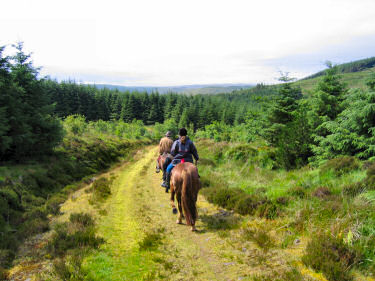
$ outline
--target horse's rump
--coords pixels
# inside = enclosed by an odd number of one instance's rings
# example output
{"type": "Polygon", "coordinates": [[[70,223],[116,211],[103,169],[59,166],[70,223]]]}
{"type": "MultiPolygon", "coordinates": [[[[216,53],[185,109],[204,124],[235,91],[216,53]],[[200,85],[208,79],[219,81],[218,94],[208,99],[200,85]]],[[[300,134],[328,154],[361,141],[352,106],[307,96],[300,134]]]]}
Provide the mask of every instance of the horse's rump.
{"type": "Polygon", "coordinates": [[[186,162],[178,164],[173,170],[172,173],[171,185],[173,190],[172,191],[176,192],[177,199],[181,201],[182,208],[188,225],[194,225],[197,217],[197,212],[196,203],[199,190],[201,186],[197,169],[192,163],[186,162]]]}
{"type": "Polygon", "coordinates": [[[158,159],[157,159],[160,169],[164,170],[163,167],[164,167],[164,163],[165,163],[170,154],[166,153],[161,154],[163,155],[159,155],[158,159]]]}

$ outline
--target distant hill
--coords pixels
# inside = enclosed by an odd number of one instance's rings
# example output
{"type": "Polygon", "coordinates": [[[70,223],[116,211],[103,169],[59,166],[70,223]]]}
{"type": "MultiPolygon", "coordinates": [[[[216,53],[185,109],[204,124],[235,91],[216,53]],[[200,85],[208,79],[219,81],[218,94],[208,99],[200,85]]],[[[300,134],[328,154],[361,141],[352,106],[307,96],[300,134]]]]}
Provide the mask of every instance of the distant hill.
{"type": "Polygon", "coordinates": [[[101,89],[105,88],[113,90],[116,89],[120,91],[127,91],[132,92],[136,91],[141,92],[147,92],[151,93],[156,91],[162,94],[170,92],[178,93],[191,94],[195,95],[196,94],[208,94],[229,93],[235,90],[245,89],[254,87],[256,85],[250,84],[218,84],[196,85],[187,85],[166,87],[148,86],[143,86],[137,87],[116,85],[106,84],[94,84],[95,88],[101,89]]]}
{"type": "MultiPolygon", "coordinates": [[[[343,64],[337,65],[339,73],[343,82],[346,83],[349,88],[366,88],[366,81],[371,74],[371,73],[375,72],[375,56],[370,58],[364,59],[343,64]]],[[[303,93],[308,93],[315,88],[324,74],[326,70],[322,70],[314,74],[302,79],[295,82],[294,83],[302,88],[303,93]]]]}
{"type": "MultiPolygon", "coordinates": [[[[355,61],[337,65],[338,71],[340,73],[350,73],[363,71],[375,67],[375,57],[370,57],[372,58],[368,58],[355,61]]],[[[324,70],[323,70],[302,79],[303,80],[314,78],[321,76],[323,76],[325,72],[324,70]]]]}

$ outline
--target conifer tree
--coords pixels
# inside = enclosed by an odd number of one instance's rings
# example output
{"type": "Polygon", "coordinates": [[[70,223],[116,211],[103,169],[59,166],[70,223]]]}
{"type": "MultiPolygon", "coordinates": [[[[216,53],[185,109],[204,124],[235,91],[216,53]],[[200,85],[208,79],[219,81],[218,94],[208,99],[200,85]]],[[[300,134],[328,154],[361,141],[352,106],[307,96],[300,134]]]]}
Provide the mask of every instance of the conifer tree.
{"type": "MultiPolygon", "coordinates": [[[[7,128],[6,137],[7,149],[2,149],[1,159],[14,159],[19,160],[25,157],[29,156],[42,154],[50,152],[57,143],[61,140],[62,134],[62,129],[59,122],[52,116],[54,107],[51,103],[47,92],[43,84],[43,80],[38,78],[38,68],[35,68],[30,60],[30,55],[23,52],[23,44],[19,43],[13,46],[16,50],[16,54],[8,59],[8,74],[4,72],[4,64],[2,67],[2,75],[6,74],[3,86],[7,88],[1,95],[1,99],[2,105],[1,114],[7,116],[9,121],[2,125],[4,134],[4,128],[7,128]]],[[[4,62],[3,58],[0,59],[4,62]]]]}
{"type": "Polygon", "coordinates": [[[272,107],[268,116],[269,128],[266,133],[266,137],[271,144],[276,144],[279,140],[278,138],[281,134],[281,132],[286,125],[294,120],[294,113],[298,107],[298,102],[302,97],[301,89],[292,85],[290,82],[295,79],[288,77],[288,73],[282,73],[282,75],[279,80],[285,83],[281,85],[273,107],[272,107]]]}
{"type": "Polygon", "coordinates": [[[312,128],[314,128],[312,135],[313,142],[311,148],[315,156],[310,159],[317,164],[326,158],[325,148],[323,146],[325,139],[330,133],[327,126],[329,122],[334,121],[344,108],[343,104],[347,91],[346,86],[340,81],[340,77],[337,73],[337,66],[332,66],[331,62],[327,62],[328,69],[326,71],[325,75],[318,85],[313,97],[310,102],[312,110],[308,113],[310,114],[309,119],[312,128]]]}

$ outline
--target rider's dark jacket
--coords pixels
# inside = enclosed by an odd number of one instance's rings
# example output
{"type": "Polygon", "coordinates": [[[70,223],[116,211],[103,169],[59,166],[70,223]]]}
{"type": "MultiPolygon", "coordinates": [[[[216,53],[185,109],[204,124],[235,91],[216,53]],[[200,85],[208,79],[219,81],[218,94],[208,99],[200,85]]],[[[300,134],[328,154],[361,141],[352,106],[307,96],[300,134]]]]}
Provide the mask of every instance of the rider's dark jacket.
{"type": "Polygon", "coordinates": [[[186,138],[184,145],[179,139],[174,142],[171,149],[171,153],[174,157],[172,163],[175,165],[181,162],[182,158],[183,159],[187,162],[189,162],[193,163],[193,155],[195,160],[198,160],[199,158],[196,147],[195,146],[191,140],[187,137],[186,138]]]}

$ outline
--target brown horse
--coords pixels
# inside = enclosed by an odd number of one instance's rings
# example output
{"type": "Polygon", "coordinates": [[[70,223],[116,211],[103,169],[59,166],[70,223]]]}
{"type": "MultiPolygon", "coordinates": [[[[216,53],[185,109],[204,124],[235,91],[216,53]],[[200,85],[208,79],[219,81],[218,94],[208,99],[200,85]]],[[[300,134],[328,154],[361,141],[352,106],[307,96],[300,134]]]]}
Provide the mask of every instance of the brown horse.
{"type": "Polygon", "coordinates": [[[196,231],[195,223],[197,218],[197,212],[196,203],[198,195],[198,192],[201,187],[201,185],[198,174],[198,170],[194,164],[187,162],[178,164],[172,171],[171,180],[171,204],[173,209],[173,213],[178,213],[174,203],[174,198],[176,194],[178,204],[179,216],[177,223],[180,224],[182,223],[182,219],[185,215],[187,225],[190,225],[192,231],[196,231]]]}
{"type": "Polygon", "coordinates": [[[157,163],[160,170],[162,170],[163,174],[163,180],[164,178],[165,171],[164,168],[164,163],[166,162],[168,155],[169,154],[165,153],[161,155],[159,155],[159,157],[157,159],[157,163]]]}

